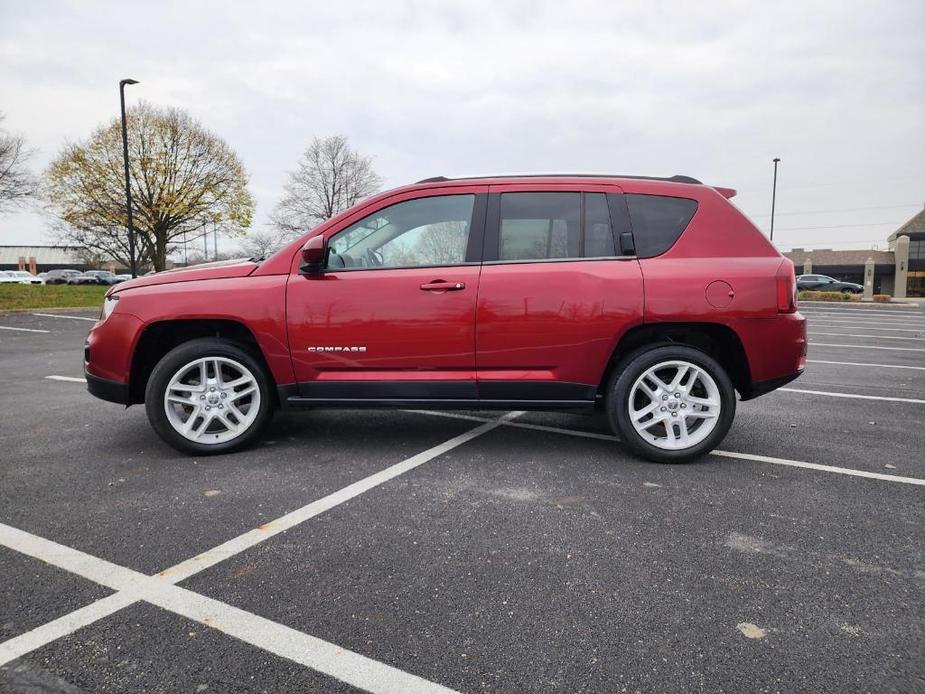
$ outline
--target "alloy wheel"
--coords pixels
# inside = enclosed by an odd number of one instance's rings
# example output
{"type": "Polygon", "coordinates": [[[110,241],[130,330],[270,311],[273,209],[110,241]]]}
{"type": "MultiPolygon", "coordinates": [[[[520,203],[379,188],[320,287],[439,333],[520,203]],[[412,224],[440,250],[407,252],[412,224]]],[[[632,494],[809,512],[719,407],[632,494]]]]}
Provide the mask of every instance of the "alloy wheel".
{"type": "Polygon", "coordinates": [[[252,425],[260,410],[261,398],[258,383],[253,373],[238,361],[224,357],[203,357],[188,363],[176,371],[170,380],[164,394],[164,406],[168,421],[175,431],[188,440],[202,444],[216,444],[228,442],[240,436],[252,425]]]}
{"type": "Polygon", "coordinates": [[[634,382],[628,397],[628,414],[635,431],[647,442],[663,450],[683,450],[696,445],[708,437],[717,425],[722,407],[719,389],[714,379],[701,367],[684,360],[672,360],[659,363],[649,368],[634,382]]]}

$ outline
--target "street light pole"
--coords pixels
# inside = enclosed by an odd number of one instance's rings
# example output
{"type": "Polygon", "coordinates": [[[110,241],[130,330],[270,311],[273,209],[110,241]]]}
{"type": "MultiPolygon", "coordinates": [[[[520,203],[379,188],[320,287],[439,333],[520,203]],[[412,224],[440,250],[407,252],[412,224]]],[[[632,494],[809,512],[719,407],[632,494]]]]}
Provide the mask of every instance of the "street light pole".
{"type": "Polygon", "coordinates": [[[125,104],[124,89],[126,85],[138,84],[138,80],[130,79],[124,79],[119,81],[123,147],[124,169],[126,194],[127,208],[127,223],[129,238],[130,272],[133,279],[137,276],[135,245],[135,238],[133,226],[131,193],[127,139],[127,132],[125,112],[125,104]]]}
{"type": "Polygon", "coordinates": [[[775,208],[776,198],[776,188],[778,164],[780,160],[779,156],[773,159],[774,166],[774,170],[772,192],[772,206],[771,211],[770,234],[770,240],[773,241],[775,208]]]}

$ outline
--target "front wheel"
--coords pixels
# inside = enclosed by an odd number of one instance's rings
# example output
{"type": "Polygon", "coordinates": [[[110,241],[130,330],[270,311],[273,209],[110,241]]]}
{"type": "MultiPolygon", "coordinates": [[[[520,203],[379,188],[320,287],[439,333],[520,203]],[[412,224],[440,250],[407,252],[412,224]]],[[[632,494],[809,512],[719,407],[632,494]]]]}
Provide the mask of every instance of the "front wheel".
{"type": "Polygon", "coordinates": [[[733,421],[736,405],[735,392],[726,371],[710,356],[694,348],[674,344],[639,350],[629,355],[611,381],[607,394],[607,411],[612,427],[629,448],[639,455],[655,462],[687,462],[713,450],[724,438],[733,421]]]}
{"type": "Polygon", "coordinates": [[[242,448],[256,439],[272,415],[273,405],[269,379],[260,363],[247,351],[233,342],[214,338],[202,338],[183,343],[164,356],[154,369],[146,386],[145,405],[150,423],[163,440],[179,451],[200,455],[231,452],[242,448]]]}

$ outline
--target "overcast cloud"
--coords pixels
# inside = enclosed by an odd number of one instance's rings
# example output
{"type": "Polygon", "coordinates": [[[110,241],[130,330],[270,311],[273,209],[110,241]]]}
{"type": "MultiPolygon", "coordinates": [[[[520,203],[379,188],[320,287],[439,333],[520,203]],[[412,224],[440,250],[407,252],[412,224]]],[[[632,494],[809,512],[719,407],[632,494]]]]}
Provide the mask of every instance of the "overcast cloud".
{"type": "MultiPolygon", "coordinates": [[[[257,202],[255,229],[264,224],[297,157],[314,135],[345,134],[363,154],[372,155],[389,188],[436,174],[502,171],[605,171],[666,175],[681,173],[740,190],[736,202],[764,229],[769,222],[772,157],[781,156],[775,241],[781,246],[871,247],[925,204],[925,4],[921,0],[856,3],[837,1],[695,3],[685,2],[341,2],[31,2],[0,0],[0,109],[7,114],[6,128],[22,132],[39,151],[34,168],[43,168],[65,141],[85,138],[95,126],[118,115],[118,79],[132,76],[142,83],[128,89],[129,98],[185,108],[234,146],[246,165],[257,202]]],[[[0,216],[0,244],[49,242],[45,220],[34,213],[0,216]]]]}

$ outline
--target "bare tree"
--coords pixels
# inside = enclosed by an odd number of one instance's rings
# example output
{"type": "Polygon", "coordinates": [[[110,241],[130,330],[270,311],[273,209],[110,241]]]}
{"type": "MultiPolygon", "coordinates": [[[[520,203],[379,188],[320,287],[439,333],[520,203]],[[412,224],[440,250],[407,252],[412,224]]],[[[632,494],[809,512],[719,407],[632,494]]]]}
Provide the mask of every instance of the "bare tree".
{"type": "MultiPolygon", "coordinates": [[[[255,203],[247,189],[248,176],[241,162],[230,146],[181,109],[162,109],[142,103],[127,112],[127,123],[134,223],[142,265],[149,263],[157,270],[165,269],[167,256],[181,239],[194,242],[218,226],[225,234],[242,235],[251,222],[255,203]]],[[[45,171],[46,196],[59,221],[59,242],[85,246],[127,264],[128,242],[120,120],[115,119],[95,131],[85,142],[67,145],[45,171]]]]}
{"type": "Polygon", "coordinates": [[[289,179],[284,189],[284,194],[271,215],[271,222],[289,238],[303,233],[377,192],[383,183],[381,177],[373,171],[371,158],[362,156],[350,148],[347,139],[341,135],[323,138],[315,138],[303,154],[295,171],[290,172],[289,179]]]}
{"type": "MultiPolygon", "coordinates": [[[[24,139],[22,135],[10,133],[0,128],[0,212],[7,211],[30,200],[35,197],[37,190],[37,180],[26,168],[27,161],[34,154],[34,150],[26,149],[24,145],[24,139]]],[[[4,114],[0,112],[0,124],[5,118],[4,114]]]]}
{"type": "Polygon", "coordinates": [[[418,234],[408,234],[404,237],[400,236],[395,240],[385,245],[383,251],[385,264],[392,266],[436,265],[450,265],[457,264],[465,258],[468,235],[468,222],[458,221],[447,221],[429,225],[418,234]],[[411,236],[415,237],[409,241],[402,240],[411,236]]]}
{"type": "Polygon", "coordinates": [[[244,257],[259,258],[268,256],[281,248],[285,243],[284,235],[278,230],[270,228],[266,230],[258,231],[248,235],[242,242],[240,256],[244,257]]]}

